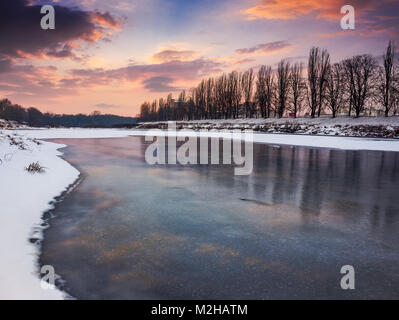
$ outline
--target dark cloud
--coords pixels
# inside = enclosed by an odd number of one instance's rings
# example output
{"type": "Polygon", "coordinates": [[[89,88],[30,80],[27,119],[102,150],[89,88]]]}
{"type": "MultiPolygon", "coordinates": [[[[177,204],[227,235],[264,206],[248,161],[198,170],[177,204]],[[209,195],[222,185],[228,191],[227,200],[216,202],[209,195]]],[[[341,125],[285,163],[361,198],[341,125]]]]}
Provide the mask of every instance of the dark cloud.
{"type": "Polygon", "coordinates": [[[94,42],[105,37],[106,30],[109,28],[115,28],[119,27],[121,22],[108,13],[103,13],[78,10],[78,8],[69,8],[54,4],[55,12],[55,30],[42,30],[40,26],[40,21],[43,16],[40,12],[41,4],[34,4],[27,0],[1,0],[0,5],[0,44],[0,56],[11,58],[19,58],[29,56],[41,57],[45,55],[62,58],[74,56],[73,49],[76,45],[75,42],[79,40],[90,42],[94,42]]]}
{"type": "Polygon", "coordinates": [[[283,49],[291,46],[291,44],[285,41],[273,41],[275,42],[270,42],[257,45],[249,48],[245,48],[237,49],[236,52],[238,54],[255,54],[253,53],[260,54],[258,53],[263,54],[273,53],[283,49]]]}
{"type": "Polygon", "coordinates": [[[156,76],[144,80],[143,83],[145,88],[148,89],[153,92],[167,92],[176,91],[180,90],[175,87],[171,86],[171,85],[174,81],[171,77],[157,76],[156,76]]]}

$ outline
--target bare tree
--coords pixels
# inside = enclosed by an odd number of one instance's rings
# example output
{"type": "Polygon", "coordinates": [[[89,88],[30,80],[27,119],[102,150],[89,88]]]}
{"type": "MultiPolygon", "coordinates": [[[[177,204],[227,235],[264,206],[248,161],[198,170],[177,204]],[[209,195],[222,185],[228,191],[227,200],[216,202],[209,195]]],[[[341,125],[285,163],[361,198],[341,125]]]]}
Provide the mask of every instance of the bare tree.
{"type": "Polygon", "coordinates": [[[158,111],[157,108],[157,100],[154,100],[151,105],[151,112],[150,110],[151,116],[151,121],[156,121],[158,117],[157,112],[158,111]]]}
{"type": "Polygon", "coordinates": [[[330,56],[327,50],[323,49],[321,53],[320,58],[318,61],[318,92],[319,96],[318,103],[318,117],[320,117],[323,106],[324,94],[325,94],[326,86],[326,80],[328,70],[330,66],[330,56]]]}
{"type": "Polygon", "coordinates": [[[265,78],[266,92],[266,117],[270,118],[273,105],[272,105],[274,90],[274,75],[272,71],[272,69],[269,65],[266,70],[265,78]]]}
{"type": "Polygon", "coordinates": [[[330,55],[326,49],[320,50],[320,47],[312,47],[309,54],[308,65],[308,102],[311,112],[311,117],[314,118],[316,114],[320,117],[323,106],[324,95],[325,95],[327,71],[329,67],[330,63],[330,55]]]}
{"type": "Polygon", "coordinates": [[[262,65],[259,70],[256,85],[256,100],[262,117],[266,118],[270,117],[272,108],[273,97],[274,81],[272,69],[270,66],[266,66],[262,65]]]}
{"type": "Polygon", "coordinates": [[[343,90],[344,92],[344,76],[343,65],[339,63],[335,63],[334,65],[330,66],[328,70],[326,80],[327,78],[326,85],[326,100],[328,106],[332,112],[332,117],[335,118],[337,113],[338,113],[342,106],[344,101],[343,90]]]}
{"type": "Polygon", "coordinates": [[[150,119],[150,114],[151,104],[149,102],[145,102],[141,104],[140,109],[140,118],[144,121],[149,121],[150,119]]]}
{"type": "Polygon", "coordinates": [[[240,85],[241,74],[236,71],[234,71],[229,74],[229,104],[231,108],[231,116],[234,118],[238,118],[239,108],[242,96],[242,93],[240,85]]]}
{"type": "Polygon", "coordinates": [[[205,104],[203,108],[204,112],[204,118],[216,118],[216,114],[215,95],[215,81],[213,78],[209,78],[205,83],[205,91],[204,93],[205,95],[203,103],[205,104]]]}
{"type": "Polygon", "coordinates": [[[215,80],[215,100],[217,107],[217,118],[227,118],[228,102],[228,82],[226,74],[223,74],[215,80]]]}
{"type": "Polygon", "coordinates": [[[395,48],[393,43],[390,40],[387,49],[383,56],[383,64],[384,64],[383,68],[380,68],[379,75],[379,83],[378,87],[379,95],[378,95],[381,101],[384,108],[384,113],[386,117],[387,117],[394,103],[394,80],[395,71],[394,64],[395,48]]]}
{"type": "Polygon", "coordinates": [[[252,117],[253,115],[253,109],[251,103],[253,88],[254,76],[253,69],[251,68],[243,73],[241,79],[241,87],[244,99],[245,111],[246,118],[247,117],[252,117]]]}
{"type": "Polygon", "coordinates": [[[364,54],[366,55],[360,55],[347,59],[343,63],[348,83],[350,87],[351,102],[355,110],[356,117],[359,117],[361,112],[363,112],[366,101],[369,99],[374,85],[375,75],[377,64],[376,60],[370,55],[364,54]]]}
{"type": "Polygon", "coordinates": [[[316,111],[318,104],[318,68],[319,62],[318,64],[320,53],[320,49],[317,47],[312,47],[309,54],[308,65],[308,101],[311,112],[311,117],[314,118],[316,113],[316,111]]]}
{"type": "Polygon", "coordinates": [[[179,95],[179,97],[177,103],[177,110],[174,112],[176,112],[175,117],[176,120],[186,120],[187,113],[186,106],[186,93],[184,89],[179,95]]]}
{"type": "Polygon", "coordinates": [[[206,80],[203,79],[199,84],[195,90],[195,99],[194,99],[198,112],[197,118],[200,119],[205,119],[206,117],[206,80]]]}
{"type": "Polygon", "coordinates": [[[304,86],[305,85],[303,79],[302,74],[303,64],[301,63],[296,63],[290,67],[290,74],[289,76],[291,93],[290,100],[292,104],[292,110],[296,118],[297,114],[300,110],[303,98],[304,86]]]}
{"type": "MultiPolygon", "coordinates": [[[[279,62],[276,74],[270,66],[261,66],[258,72],[256,82],[252,68],[242,73],[235,71],[213,78],[203,79],[187,96],[184,90],[177,101],[173,99],[170,93],[166,99],[160,99],[152,103],[144,102],[141,106],[141,118],[147,121],[166,120],[236,118],[243,114],[247,117],[252,117],[260,115],[265,118],[270,117],[273,109],[275,116],[283,117],[287,109],[292,111],[297,117],[304,99],[306,96],[312,117],[320,116],[325,103],[332,112],[333,117],[347,105],[349,117],[354,110],[356,118],[363,112],[371,98],[377,99],[384,108],[386,116],[399,114],[399,68],[396,68],[394,43],[390,41],[383,57],[384,63],[383,67],[379,68],[375,59],[370,55],[358,55],[336,64],[330,65],[330,56],[327,50],[314,47],[309,52],[307,82],[302,77],[302,64],[296,63],[291,66],[285,59],[279,62]],[[256,85],[255,102],[252,100],[254,84],[256,85]]],[[[24,117],[22,108],[12,107],[14,113],[22,113],[18,115],[11,115],[9,100],[1,100],[0,105],[0,116],[11,118],[24,117]]]]}
{"type": "Polygon", "coordinates": [[[267,67],[263,65],[262,65],[258,71],[257,79],[256,84],[256,93],[255,95],[257,104],[261,113],[261,115],[264,119],[266,116],[266,111],[267,103],[266,98],[267,100],[266,89],[266,79],[267,67]]]}
{"type": "Polygon", "coordinates": [[[278,65],[277,74],[277,86],[276,95],[277,93],[276,100],[277,114],[280,119],[284,114],[285,109],[286,107],[289,90],[289,71],[290,65],[288,61],[282,60],[281,60],[278,65]]]}

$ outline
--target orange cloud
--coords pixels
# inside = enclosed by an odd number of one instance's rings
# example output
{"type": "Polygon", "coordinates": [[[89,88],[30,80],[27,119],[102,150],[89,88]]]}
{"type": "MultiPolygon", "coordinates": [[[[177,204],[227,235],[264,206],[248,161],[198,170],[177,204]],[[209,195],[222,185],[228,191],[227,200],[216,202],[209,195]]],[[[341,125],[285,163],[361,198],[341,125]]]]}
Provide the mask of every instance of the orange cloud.
{"type": "Polygon", "coordinates": [[[124,21],[121,19],[117,19],[114,17],[108,12],[103,13],[97,12],[93,13],[91,13],[91,19],[93,23],[98,24],[106,28],[110,28],[115,30],[117,31],[121,31],[124,21]]]}
{"type": "Polygon", "coordinates": [[[337,17],[340,13],[340,9],[343,4],[343,0],[328,0],[324,1],[316,0],[261,0],[259,5],[257,5],[244,11],[249,20],[260,19],[281,19],[285,20],[290,19],[294,19],[300,16],[316,12],[318,17],[330,18],[337,17]]]}

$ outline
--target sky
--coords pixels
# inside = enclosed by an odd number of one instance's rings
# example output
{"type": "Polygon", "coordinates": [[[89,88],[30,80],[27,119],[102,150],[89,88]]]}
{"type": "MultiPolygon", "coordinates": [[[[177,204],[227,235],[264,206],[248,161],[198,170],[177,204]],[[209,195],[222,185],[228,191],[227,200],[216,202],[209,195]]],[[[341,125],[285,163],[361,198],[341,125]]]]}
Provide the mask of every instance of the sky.
{"type": "Polygon", "coordinates": [[[67,114],[99,112],[131,116],[138,115],[141,102],[164,97],[170,92],[176,97],[182,89],[188,90],[204,78],[235,70],[242,71],[252,67],[256,70],[260,65],[265,64],[275,67],[281,59],[306,63],[309,50],[312,46],[327,48],[333,62],[358,54],[368,53],[380,58],[389,40],[399,41],[399,1],[395,0],[324,0],[131,0],[0,0],[0,98],[6,98],[25,107],[35,107],[44,112],[63,113],[67,114]],[[52,4],[55,9],[55,30],[41,30],[40,23],[42,16],[40,10],[43,4],[52,4]],[[355,30],[343,30],[340,25],[342,5],[351,4],[355,9],[355,30]]]}

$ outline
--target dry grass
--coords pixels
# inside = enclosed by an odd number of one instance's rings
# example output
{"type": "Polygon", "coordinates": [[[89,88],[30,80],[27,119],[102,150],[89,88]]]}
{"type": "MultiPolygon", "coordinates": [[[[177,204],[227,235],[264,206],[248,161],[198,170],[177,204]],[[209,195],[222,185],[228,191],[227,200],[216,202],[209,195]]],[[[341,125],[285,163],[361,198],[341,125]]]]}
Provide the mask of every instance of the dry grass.
{"type": "Polygon", "coordinates": [[[25,168],[25,170],[31,173],[44,173],[45,171],[45,167],[42,166],[38,163],[40,162],[34,162],[29,165],[29,166],[25,168]]]}
{"type": "Polygon", "coordinates": [[[12,135],[10,135],[5,136],[9,139],[10,145],[15,146],[16,146],[21,150],[26,150],[26,146],[21,137],[19,137],[16,135],[10,136],[12,135]]]}

